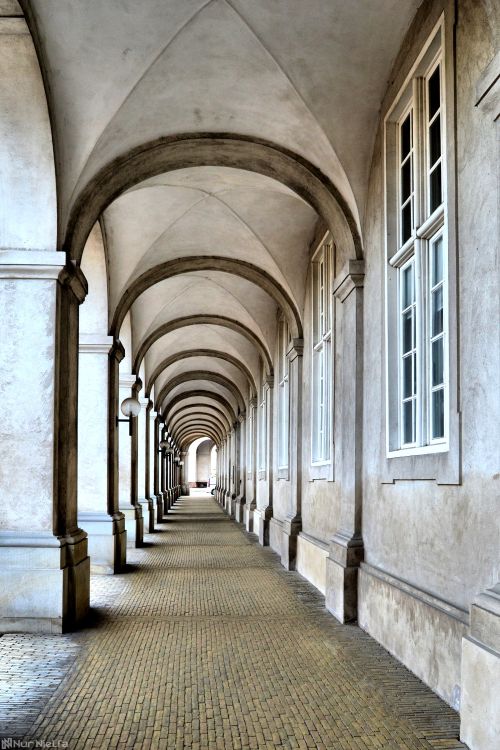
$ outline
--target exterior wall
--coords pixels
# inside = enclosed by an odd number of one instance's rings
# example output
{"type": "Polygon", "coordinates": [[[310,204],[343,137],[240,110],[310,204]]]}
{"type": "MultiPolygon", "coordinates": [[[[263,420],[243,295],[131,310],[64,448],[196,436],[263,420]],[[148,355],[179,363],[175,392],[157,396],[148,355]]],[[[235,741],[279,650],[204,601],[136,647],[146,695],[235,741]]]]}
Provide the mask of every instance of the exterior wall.
{"type": "MultiPolygon", "coordinates": [[[[491,30],[481,3],[461,0],[458,5],[456,44],[457,166],[458,265],[459,293],[458,321],[449,322],[459,330],[458,356],[460,377],[461,455],[456,455],[461,481],[454,485],[439,485],[436,481],[419,479],[385,484],[384,447],[381,443],[381,428],[384,424],[383,397],[384,369],[384,269],[382,137],[379,133],[374,152],[365,230],[366,241],[364,386],[363,533],[366,565],[361,574],[359,612],[359,623],[452,705],[459,706],[461,638],[467,628],[469,604],[476,594],[498,581],[499,565],[498,489],[497,482],[498,417],[490,402],[498,396],[498,295],[492,291],[497,282],[495,254],[494,227],[498,227],[498,189],[495,157],[496,151],[494,122],[475,107],[475,86],[480,75],[493,56],[491,30]]],[[[425,7],[427,13],[420,37],[416,26],[414,44],[409,44],[407,60],[410,64],[441,10],[437,3],[425,7]]],[[[449,20],[454,7],[447,5],[446,34],[454,30],[449,20]]],[[[448,77],[453,77],[452,61],[447,53],[448,77]]],[[[448,101],[448,114],[453,112],[453,102],[448,101]]],[[[455,248],[450,241],[449,253],[453,256],[455,248]]]]}
{"type": "MultiPolygon", "coordinates": [[[[497,142],[493,117],[476,107],[478,81],[494,55],[492,6],[470,0],[459,0],[456,21],[454,3],[439,0],[423,4],[403,45],[385,101],[371,167],[364,227],[365,267],[364,287],[363,472],[362,476],[364,557],[358,583],[358,623],[450,704],[459,709],[462,686],[462,654],[472,651],[471,640],[461,641],[469,632],[469,610],[475,595],[498,582],[500,537],[498,518],[498,414],[491,406],[498,399],[499,373],[497,244],[499,213],[497,142]],[[450,343],[457,336],[457,386],[451,394],[451,429],[456,435],[445,460],[454,470],[440,480],[432,458],[419,460],[406,480],[391,480],[391,461],[385,458],[385,323],[384,314],[385,254],[384,229],[383,118],[444,8],[445,18],[447,85],[449,187],[449,248],[451,269],[457,258],[457,317],[450,317],[450,343]],[[456,123],[452,120],[456,98],[456,123]],[[453,226],[456,211],[457,235],[453,226]]],[[[339,440],[344,408],[342,370],[339,354],[342,332],[342,305],[335,301],[334,344],[334,465],[331,480],[315,479],[311,464],[311,302],[308,282],[304,311],[302,502],[302,527],[297,546],[297,570],[324,593],[327,586],[328,546],[341,521],[341,484],[342,452],[339,440]]],[[[275,477],[269,544],[279,554],[284,538],[284,521],[292,506],[289,482],[275,477]]],[[[471,697],[475,676],[470,657],[465,664],[471,687],[467,695],[472,735],[482,736],[471,697]]],[[[339,273],[346,259],[341,248],[337,248],[335,274],[339,273]]],[[[479,658],[491,659],[491,652],[483,650],[479,658]]],[[[499,668],[496,662],[488,667],[492,673],[499,668]]],[[[477,748],[491,747],[480,739],[477,748]]],[[[275,434],[278,405],[274,404],[275,434]]],[[[261,497],[265,487],[258,481],[261,497]]]]}

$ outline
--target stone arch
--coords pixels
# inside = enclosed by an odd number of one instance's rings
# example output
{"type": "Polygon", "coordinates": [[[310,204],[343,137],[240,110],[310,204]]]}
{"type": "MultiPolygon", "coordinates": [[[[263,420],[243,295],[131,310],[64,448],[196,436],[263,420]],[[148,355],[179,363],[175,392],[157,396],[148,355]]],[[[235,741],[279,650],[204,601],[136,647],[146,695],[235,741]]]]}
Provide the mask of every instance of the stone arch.
{"type": "Polygon", "coordinates": [[[212,417],[221,427],[224,432],[231,428],[231,423],[227,414],[213,404],[201,404],[196,407],[195,405],[187,405],[181,406],[173,413],[169,422],[169,425],[173,431],[176,425],[185,418],[199,414],[200,414],[204,417],[212,417]]]}
{"type": "Polygon", "coordinates": [[[187,430],[207,430],[205,431],[211,430],[210,434],[216,436],[215,440],[219,444],[223,441],[224,435],[213,426],[208,423],[204,423],[203,421],[194,421],[189,423],[187,423],[180,428],[176,435],[180,436],[187,430]]]}
{"type": "Polygon", "coordinates": [[[159,327],[147,336],[140,346],[134,360],[133,369],[133,373],[138,372],[141,363],[149,348],[159,339],[163,336],[169,333],[185,326],[200,325],[206,324],[211,325],[216,325],[228,328],[242,335],[255,346],[266,365],[266,370],[267,374],[272,374],[273,370],[271,354],[267,346],[252,330],[235,320],[222,316],[215,316],[195,315],[180,318],[170,321],[159,327]]]}
{"type": "Polygon", "coordinates": [[[193,390],[184,392],[174,397],[163,409],[163,414],[166,422],[168,425],[168,415],[172,408],[184,400],[191,398],[195,398],[204,397],[224,406],[232,422],[236,421],[236,415],[231,405],[224,397],[217,393],[201,389],[195,389],[193,390]]]}
{"type": "Polygon", "coordinates": [[[176,387],[181,384],[195,380],[196,381],[200,380],[215,383],[224,386],[235,398],[239,406],[240,411],[244,411],[245,400],[240,390],[227,378],[219,374],[206,371],[186,371],[185,373],[173,378],[163,387],[158,396],[158,402],[162,403],[170,392],[176,387]]]}
{"type": "Polygon", "coordinates": [[[201,419],[197,413],[191,413],[186,415],[177,422],[175,426],[172,426],[172,433],[175,435],[177,431],[186,426],[199,424],[203,426],[207,425],[216,428],[223,436],[229,427],[214,417],[210,418],[207,414],[205,419],[203,416],[201,419]]]}
{"type": "Polygon", "coordinates": [[[181,449],[183,449],[194,440],[202,438],[208,436],[214,443],[218,444],[218,439],[216,434],[211,431],[205,429],[201,430],[195,428],[191,431],[187,431],[180,436],[179,439],[181,445],[181,449]]]}
{"type": "Polygon", "coordinates": [[[253,376],[249,369],[242,361],[227,353],[211,349],[192,349],[172,355],[164,359],[155,369],[149,379],[145,391],[145,396],[148,397],[156,380],[163,370],[167,369],[172,364],[181,360],[201,356],[212,357],[226,361],[232,364],[240,370],[246,377],[254,393],[256,393],[257,387],[253,376]]]}
{"type": "Polygon", "coordinates": [[[284,312],[293,338],[303,338],[302,323],[299,309],[286,290],[268,273],[248,262],[225,257],[201,256],[193,256],[180,259],[176,259],[164,262],[144,272],[131,283],[121,297],[114,314],[110,329],[111,334],[117,333],[127,312],[144,291],[153,285],[165,279],[195,270],[200,271],[220,271],[242,277],[252,282],[267,292],[284,312]]]}
{"type": "Polygon", "coordinates": [[[73,259],[79,260],[87,236],[96,219],[118,196],[138,183],[162,173],[189,167],[204,166],[226,166],[257,172],[282,182],[313,207],[335,233],[336,241],[349,247],[353,258],[363,258],[361,237],[357,222],[345,198],[329,178],[318,168],[305,158],[273,142],[248,136],[224,133],[185,133],[159,138],[141,145],[116,158],[97,172],[80,192],[71,210],[64,237],[64,246],[73,259]]]}

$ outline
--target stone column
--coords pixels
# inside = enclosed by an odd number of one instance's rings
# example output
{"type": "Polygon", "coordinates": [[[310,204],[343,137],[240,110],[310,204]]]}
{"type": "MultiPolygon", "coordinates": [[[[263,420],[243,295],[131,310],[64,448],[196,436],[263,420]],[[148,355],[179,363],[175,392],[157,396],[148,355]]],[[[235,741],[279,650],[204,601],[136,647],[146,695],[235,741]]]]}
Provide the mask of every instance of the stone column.
{"type": "Polygon", "coordinates": [[[231,478],[232,470],[232,429],[227,432],[225,456],[225,464],[226,462],[225,471],[226,481],[224,495],[224,510],[231,516],[232,476],[231,478]]]}
{"type": "Polygon", "coordinates": [[[118,511],[116,495],[108,497],[108,388],[109,366],[118,367],[119,360],[123,355],[123,350],[116,347],[112,337],[86,334],[79,334],[79,353],[78,484],[78,519],[88,532],[88,546],[92,573],[108,574],[118,572],[124,568],[126,560],[126,537],[124,515],[118,511]]]}
{"type": "Polygon", "coordinates": [[[161,425],[160,416],[152,409],[150,413],[151,426],[153,433],[153,439],[151,440],[152,450],[150,469],[153,481],[153,497],[156,507],[156,519],[157,523],[162,523],[163,519],[163,497],[160,491],[160,463],[161,459],[159,446],[161,425]]]}
{"type": "Polygon", "coordinates": [[[188,451],[181,451],[180,456],[180,460],[183,465],[179,466],[180,472],[180,477],[179,481],[181,494],[185,496],[190,494],[189,486],[186,480],[186,464],[188,453],[188,451]]]}
{"type": "Polygon", "coordinates": [[[337,380],[341,390],[338,396],[342,402],[342,421],[338,428],[340,432],[341,460],[338,469],[338,480],[340,488],[340,509],[339,526],[330,544],[329,556],[326,563],[326,607],[341,622],[353,621],[357,616],[357,582],[359,565],[363,559],[364,551],[361,529],[362,495],[362,408],[363,386],[363,294],[364,266],[363,261],[349,260],[335,280],[333,293],[338,301],[337,311],[340,318],[340,341],[336,342],[340,353],[339,360],[342,370],[337,380]]]}
{"type": "Polygon", "coordinates": [[[244,508],[246,501],[246,496],[245,494],[246,486],[246,411],[238,416],[238,461],[237,496],[235,504],[235,520],[239,523],[244,523],[244,508]]]}
{"type": "MultiPolygon", "coordinates": [[[[118,446],[119,462],[119,509],[124,514],[128,543],[137,547],[141,546],[143,542],[143,523],[142,508],[137,501],[137,495],[136,474],[133,470],[133,456],[136,452],[137,431],[135,418],[132,418],[132,437],[129,433],[129,425],[125,422],[118,422],[119,442],[118,446]],[[134,450],[131,442],[134,441],[134,450]]],[[[135,383],[135,376],[130,374],[120,374],[118,409],[124,399],[132,395],[132,388],[135,383]]],[[[124,419],[120,411],[120,419],[124,419]]]]}
{"type": "Polygon", "coordinates": [[[264,473],[267,480],[267,493],[266,504],[258,507],[254,513],[254,532],[258,534],[260,544],[264,546],[269,546],[269,527],[270,521],[273,515],[273,392],[274,380],[272,376],[267,376],[264,385],[265,398],[266,438],[266,444],[265,448],[266,456],[266,466],[264,473]],[[255,530],[255,522],[257,521],[258,528],[255,530]]]}
{"type": "Polygon", "coordinates": [[[245,485],[246,503],[244,511],[244,521],[247,532],[253,532],[254,526],[253,522],[256,505],[256,498],[257,466],[256,468],[257,456],[256,450],[257,444],[257,422],[256,417],[257,399],[254,397],[249,400],[248,408],[247,429],[247,460],[245,485]]]}
{"type": "Polygon", "coordinates": [[[0,387],[2,450],[0,469],[0,631],[63,632],[73,627],[88,615],[90,562],[87,552],[87,535],[77,524],[77,420],[78,398],[78,309],[87,291],[86,279],[77,267],[65,264],[65,256],[58,251],[0,250],[0,316],[3,326],[2,343],[0,347],[0,387]]]}
{"type": "Polygon", "coordinates": [[[288,349],[287,356],[289,367],[289,412],[290,416],[289,429],[289,469],[290,511],[283,523],[282,532],[282,540],[281,561],[284,567],[289,570],[295,569],[298,536],[302,528],[301,505],[302,483],[302,425],[303,339],[293,339],[288,349]]]}
{"type": "Polygon", "coordinates": [[[137,418],[133,419],[134,423],[132,443],[132,465],[135,473],[134,484],[137,493],[133,500],[142,506],[142,511],[147,523],[147,529],[148,533],[154,533],[154,527],[155,513],[153,501],[149,496],[149,491],[146,495],[146,475],[147,471],[146,452],[147,433],[149,432],[148,415],[147,411],[149,400],[139,397],[138,388],[133,391],[141,406],[141,410],[137,418]]]}

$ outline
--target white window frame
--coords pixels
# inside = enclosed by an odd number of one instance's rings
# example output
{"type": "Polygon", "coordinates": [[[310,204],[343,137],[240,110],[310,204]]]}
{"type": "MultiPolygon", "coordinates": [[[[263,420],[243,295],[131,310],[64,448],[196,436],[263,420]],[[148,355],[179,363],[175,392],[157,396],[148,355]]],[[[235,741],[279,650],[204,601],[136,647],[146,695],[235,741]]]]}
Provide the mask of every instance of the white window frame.
{"type": "Polygon", "coordinates": [[[282,314],[278,320],[278,394],[278,402],[277,406],[278,412],[278,479],[288,479],[289,463],[289,437],[290,415],[289,388],[289,360],[287,354],[291,339],[287,323],[282,314]]]}
{"type": "Polygon", "coordinates": [[[449,361],[448,237],[447,226],[445,59],[444,61],[444,25],[442,17],[422,50],[385,119],[385,185],[386,271],[385,317],[386,359],[386,454],[388,458],[449,451],[450,396],[449,361]],[[440,335],[443,341],[444,411],[444,435],[432,437],[432,393],[431,320],[430,255],[432,246],[441,237],[443,244],[443,329],[440,335]],[[414,440],[405,443],[403,433],[403,404],[405,400],[402,341],[402,275],[410,263],[414,263],[415,305],[415,337],[416,375],[414,440]],[[401,125],[412,110],[412,154],[413,164],[411,192],[413,196],[413,217],[410,237],[406,240],[402,235],[401,207],[402,161],[400,141],[401,125]],[[428,115],[428,80],[440,65],[440,105],[431,119],[428,115]],[[430,168],[429,126],[438,115],[441,119],[441,141],[440,156],[430,168]],[[440,164],[442,203],[431,214],[430,207],[430,173],[440,164]]]}
{"type": "Polygon", "coordinates": [[[311,318],[312,324],[310,357],[311,355],[311,465],[313,472],[313,478],[330,478],[333,452],[333,318],[333,281],[334,249],[331,237],[327,234],[313,255],[311,271],[311,318]]]}
{"type": "Polygon", "coordinates": [[[258,408],[258,463],[259,479],[265,479],[267,468],[267,402],[266,396],[265,377],[262,369],[258,408]]]}

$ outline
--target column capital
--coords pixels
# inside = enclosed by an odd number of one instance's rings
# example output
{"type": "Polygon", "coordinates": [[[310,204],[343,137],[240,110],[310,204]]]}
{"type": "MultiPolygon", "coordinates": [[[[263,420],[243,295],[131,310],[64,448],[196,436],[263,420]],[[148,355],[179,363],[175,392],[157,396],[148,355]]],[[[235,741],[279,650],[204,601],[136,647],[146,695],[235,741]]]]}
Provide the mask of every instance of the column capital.
{"type": "Polygon", "coordinates": [[[304,340],[301,338],[295,338],[297,339],[292,339],[286,352],[286,356],[289,362],[291,362],[299,356],[303,355],[304,344],[304,340]]]}
{"type": "Polygon", "coordinates": [[[345,264],[341,271],[335,278],[333,282],[333,295],[339,299],[343,304],[354,289],[363,287],[364,283],[364,261],[349,259],[345,264]]]}
{"type": "Polygon", "coordinates": [[[268,390],[272,389],[274,385],[274,376],[272,375],[266,375],[264,379],[264,387],[268,390]]]}
{"type": "Polygon", "coordinates": [[[125,355],[125,350],[122,344],[119,339],[115,339],[112,345],[110,350],[109,355],[113,358],[119,363],[124,359],[125,355]]]}
{"type": "Polygon", "coordinates": [[[256,408],[258,404],[257,397],[253,397],[249,399],[248,404],[248,408],[251,409],[256,408]]]}
{"type": "Polygon", "coordinates": [[[111,351],[114,344],[113,337],[96,334],[87,334],[81,333],[79,336],[79,353],[109,354],[111,351]]]}
{"type": "Polygon", "coordinates": [[[66,286],[73,294],[80,305],[83,302],[88,292],[88,285],[87,280],[80,267],[68,262],[61,270],[58,276],[58,280],[61,285],[66,286]]]}
{"type": "Polygon", "coordinates": [[[238,415],[238,421],[241,425],[246,419],[246,412],[243,412],[238,415]]]}
{"type": "Polygon", "coordinates": [[[136,376],[130,373],[124,373],[120,374],[119,381],[119,388],[128,388],[132,389],[136,382],[136,376]]]}

